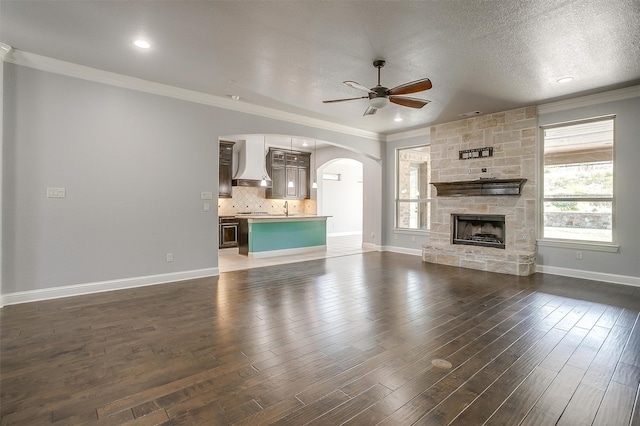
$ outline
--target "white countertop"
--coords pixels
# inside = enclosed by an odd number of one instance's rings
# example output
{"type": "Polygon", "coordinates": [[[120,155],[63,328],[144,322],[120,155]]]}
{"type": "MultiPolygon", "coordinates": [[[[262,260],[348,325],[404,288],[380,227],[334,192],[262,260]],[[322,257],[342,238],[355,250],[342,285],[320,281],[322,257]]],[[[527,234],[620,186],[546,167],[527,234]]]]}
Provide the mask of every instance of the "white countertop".
{"type": "Polygon", "coordinates": [[[247,215],[240,215],[235,215],[236,218],[241,219],[248,219],[249,222],[258,222],[281,221],[299,221],[326,220],[329,216],[318,215],[298,214],[291,214],[287,216],[283,214],[279,215],[275,214],[267,215],[257,215],[253,214],[247,215]]]}

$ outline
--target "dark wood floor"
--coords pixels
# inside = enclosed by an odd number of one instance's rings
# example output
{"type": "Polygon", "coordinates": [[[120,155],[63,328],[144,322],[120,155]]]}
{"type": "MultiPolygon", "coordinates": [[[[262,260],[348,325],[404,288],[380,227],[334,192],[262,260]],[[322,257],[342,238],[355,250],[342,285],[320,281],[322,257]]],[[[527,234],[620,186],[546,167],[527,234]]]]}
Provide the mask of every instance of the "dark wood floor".
{"type": "Polygon", "coordinates": [[[640,289],[540,274],[529,277],[517,277],[422,263],[418,257],[378,252],[221,274],[220,277],[5,307],[0,311],[1,327],[0,368],[1,424],[40,425],[119,424],[144,425],[304,424],[465,425],[621,425],[638,424],[638,387],[640,380],[640,289]]]}

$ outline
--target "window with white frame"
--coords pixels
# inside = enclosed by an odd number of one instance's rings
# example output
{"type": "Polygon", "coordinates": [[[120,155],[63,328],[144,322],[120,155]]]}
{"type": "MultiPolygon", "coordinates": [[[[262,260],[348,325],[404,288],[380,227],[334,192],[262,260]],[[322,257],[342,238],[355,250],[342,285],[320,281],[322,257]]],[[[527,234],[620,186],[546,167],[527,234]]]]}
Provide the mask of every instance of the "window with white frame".
{"type": "Polygon", "coordinates": [[[323,180],[339,181],[341,180],[341,176],[340,174],[330,173],[323,173],[323,180]]]}
{"type": "Polygon", "coordinates": [[[396,229],[419,230],[428,230],[430,222],[431,185],[429,184],[430,174],[430,146],[419,146],[415,147],[396,149],[396,202],[395,225],[396,229]]]}
{"type": "Polygon", "coordinates": [[[614,117],[607,117],[543,127],[543,168],[541,209],[542,213],[542,238],[547,239],[586,242],[613,243],[613,225],[614,193],[613,189],[614,171],[614,117]]]}

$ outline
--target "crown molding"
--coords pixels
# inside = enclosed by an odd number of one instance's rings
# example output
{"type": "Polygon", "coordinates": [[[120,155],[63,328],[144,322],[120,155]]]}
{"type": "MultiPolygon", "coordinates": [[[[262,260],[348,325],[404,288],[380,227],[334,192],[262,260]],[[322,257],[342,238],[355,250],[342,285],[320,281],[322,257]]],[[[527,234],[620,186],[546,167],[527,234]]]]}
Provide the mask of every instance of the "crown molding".
{"type": "Polygon", "coordinates": [[[567,110],[622,100],[638,97],[640,97],[640,85],[638,85],[606,92],[580,97],[561,101],[538,105],[538,113],[539,115],[567,110]]]}
{"type": "Polygon", "coordinates": [[[6,56],[10,53],[13,49],[10,45],[3,43],[0,42],[0,60],[4,61],[6,56]]]}
{"type": "Polygon", "coordinates": [[[431,126],[425,127],[417,129],[405,131],[400,132],[387,135],[386,140],[388,142],[392,142],[411,138],[422,137],[430,137],[430,132],[431,126]]]}
{"type": "Polygon", "coordinates": [[[12,54],[3,56],[4,61],[22,66],[71,77],[118,87],[187,101],[287,122],[379,141],[383,140],[382,135],[377,133],[291,113],[285,112],[270,108],[244,103],[221,97],[178,87],[150,81],[81,65],[23,51],[14,49],[7,45],[2,44],[9,47],[12,54]]]}
{"type": "MultiPolygon", "coordinates": [[[[629,87],[606,92],[555,102],[544,104],[537,105],[538,115],[583,107],[633,98],[640,97],[640,85],[629,87]]],[[[423,128],[395,133],[386,136],[386,141],[390,142],[417,137],[430,136],[430,127],[423,128]]]]}

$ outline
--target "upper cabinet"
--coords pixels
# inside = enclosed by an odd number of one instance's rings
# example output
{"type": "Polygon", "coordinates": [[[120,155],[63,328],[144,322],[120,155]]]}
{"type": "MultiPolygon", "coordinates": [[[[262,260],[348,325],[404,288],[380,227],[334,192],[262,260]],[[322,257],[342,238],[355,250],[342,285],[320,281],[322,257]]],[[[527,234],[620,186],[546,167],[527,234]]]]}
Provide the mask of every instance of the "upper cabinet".
{"type": "Polygon", "coordinates": [[[272,187],[266,189],[266,197],[278,199],[305,199],[310,198],[310,186],[309,182],[310,170],[310,153],[270,148],[266,158],[267,171],[272,181],[272,187]]]}
{"type": "Polygon", "coordinates": [[[234,142],[220,141],[219,162],[219,198],[232,198],[232,185],[233,163],[233,148],[234,142]]]}

